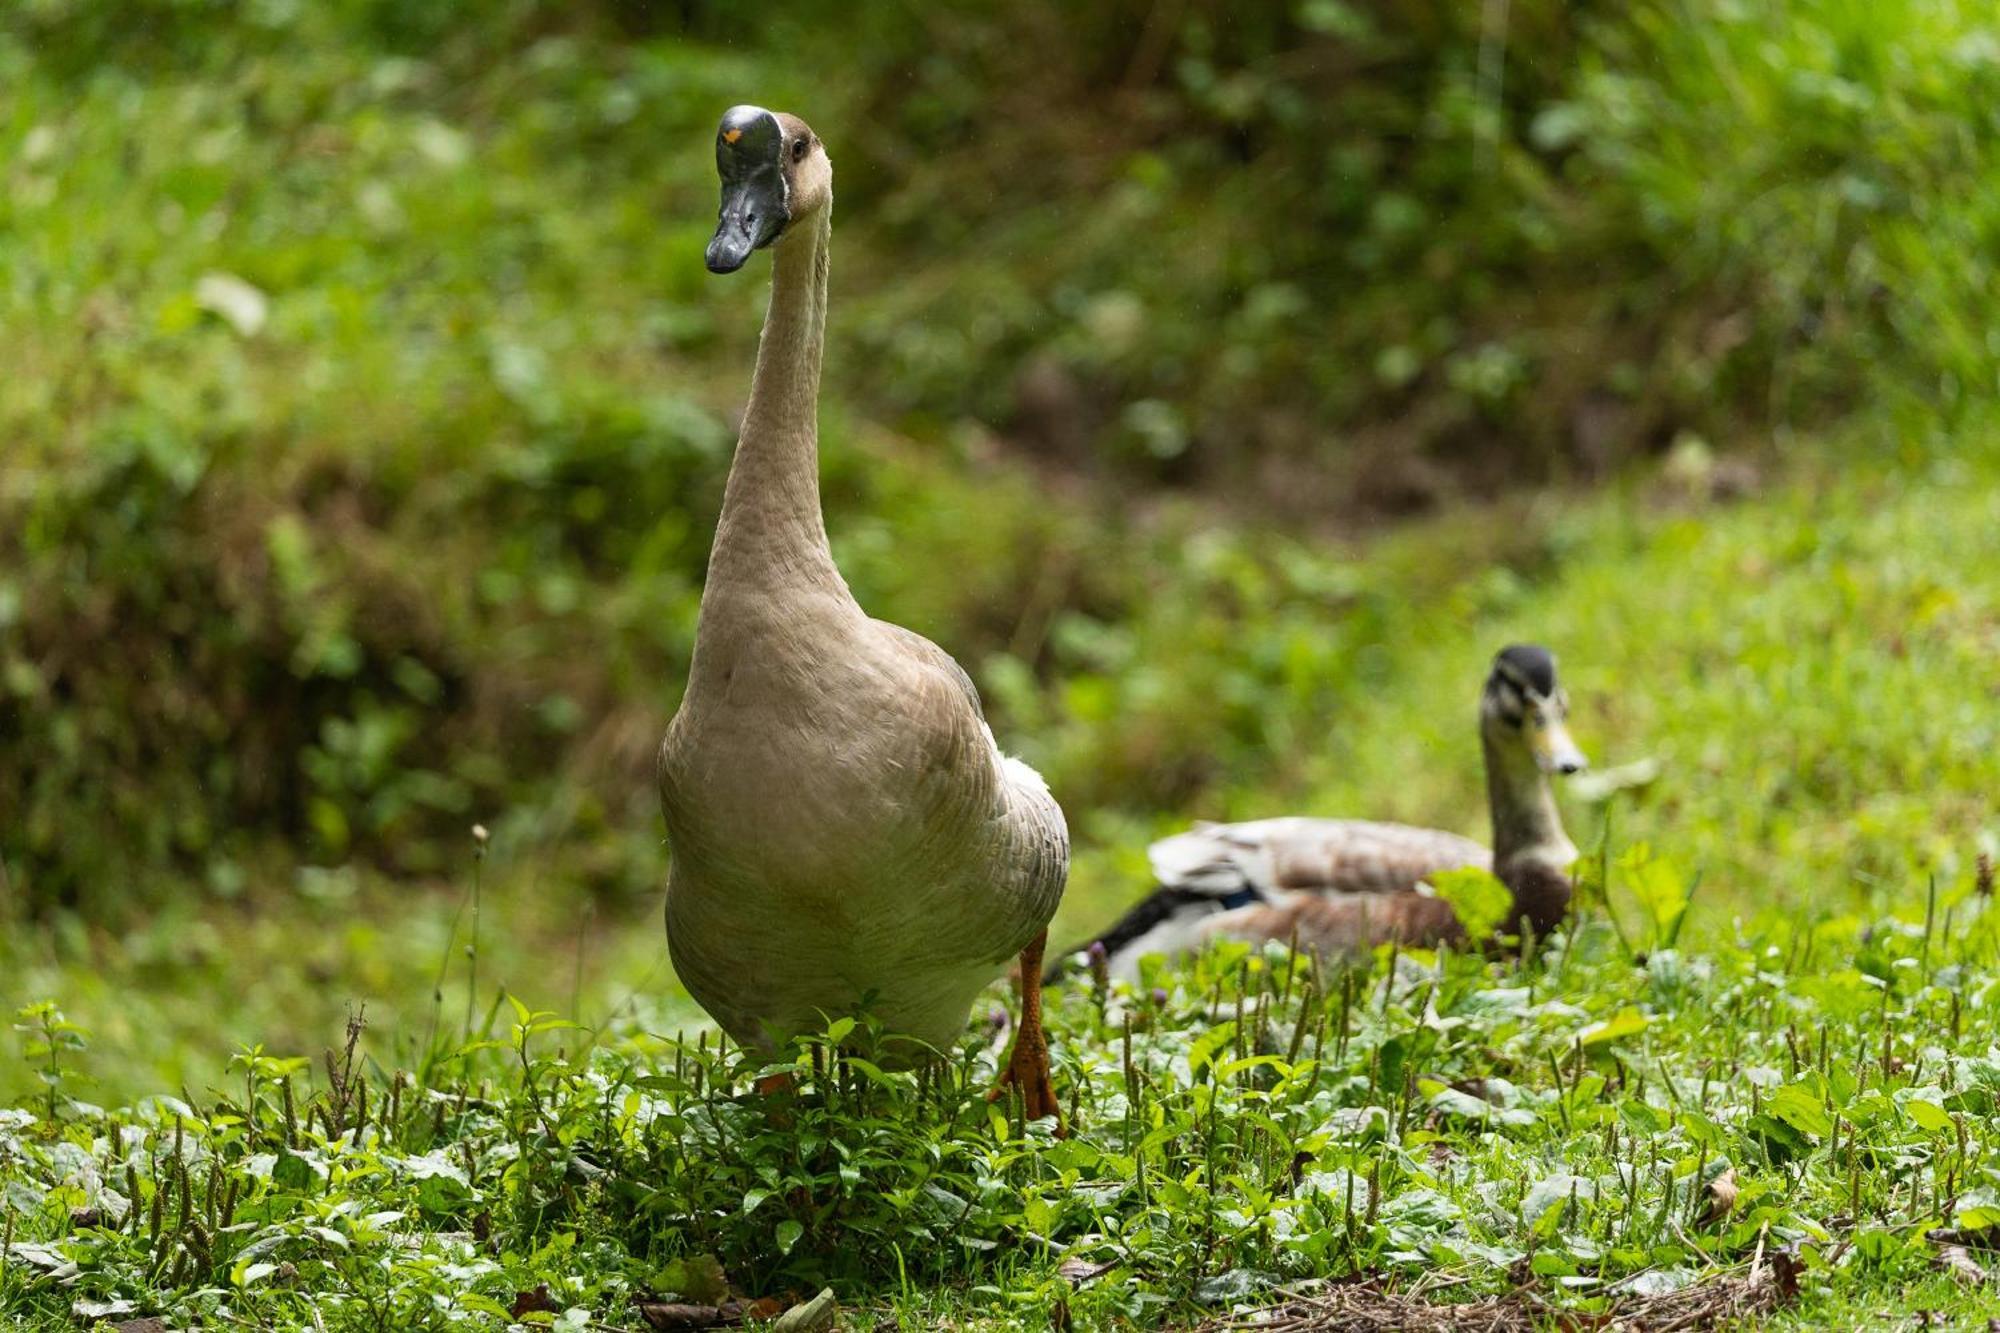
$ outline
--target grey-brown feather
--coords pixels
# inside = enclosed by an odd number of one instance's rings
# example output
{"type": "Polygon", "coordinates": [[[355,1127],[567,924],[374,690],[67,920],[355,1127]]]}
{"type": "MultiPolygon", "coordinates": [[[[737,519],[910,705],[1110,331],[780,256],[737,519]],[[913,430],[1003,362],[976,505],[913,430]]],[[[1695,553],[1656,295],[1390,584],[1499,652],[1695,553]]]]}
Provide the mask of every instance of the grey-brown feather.
{"type": "MultiPolygon", "coordinates": [[[[1554,657],[1537,645],[1512,645],[1498,653],[1481,699],[1480,732],[1487,772],[1494,849],[1449,832],[1373,821],[1288,817],[1229,824],[1205,824],[1152,844],[1150,856],[1158,887],[1099,939],[1110,975],[1132,979],[1145,952],[1180,953],[1218,935],[1258,942],[1297,939],[1319,952],[1339,952],[1391,941],[1424,945],[1460,940],[1464,934],[1450,906],[1427,891],[1428,880],[1443,871],[1469,867],[1491,870],[1514,895],[1505,933],[1544,936],[1564,918],[1570,897],[1569,870],[1577,852],[1565,834],[1541,762],[1530,748],[1523,727],[1532,708],[1541,737],[1559,723],[1566,705],[1557,688],[1554,657]]],[[[1560,730],[1569,754],[1582,758],[1560,730]]]]}
{"type": "Polygon", "coordinates": [[[1409,890],[1440,870],[1466,866],[1491,867],[1491,852],[1473,840],[1444,831],[1384,822],[1300,817],[1285,817],[1232,824],[1204,824],[1155,844],[1150,855],[1159,881],[1165,886],[1242,885],[1270,896],[1295,889],[1326,893],[1388,893],[1409,890]]]}
{"type": "Polygon", "coordinates": [[[1328,956],[1348,954],[1393,941],[1412,948],[1462,942],[1465,933],[1452,908],[1442,899],[1411,892],[1348,895],[1293,892],[1277,902],[1246,907],[1216,916],[1203,925],[1205,938],[1227,938],[1259,943],[1271,941],[1294,942],[1300,949],[1328,956]]]}
{"type": "Polygon", "coordinates": [[[1039,776],[997,749],[969,677],[943,650],[911,631],[865,615],[833,565],[818,507],[815,411],[827,279],[825,213],[791,230],[776,247],[771,307],[710,564],[688,687],[660,751],[657,780],[672,856],[665,911],[671,961],[688,992],[739,1042],[761,1045],[815,1028],[866,1003],[888,1028],[940,1048],[956,1038],[974,998],[1052,919],[1067,875],[1068,837],[1061,811],[1039,776]]]}

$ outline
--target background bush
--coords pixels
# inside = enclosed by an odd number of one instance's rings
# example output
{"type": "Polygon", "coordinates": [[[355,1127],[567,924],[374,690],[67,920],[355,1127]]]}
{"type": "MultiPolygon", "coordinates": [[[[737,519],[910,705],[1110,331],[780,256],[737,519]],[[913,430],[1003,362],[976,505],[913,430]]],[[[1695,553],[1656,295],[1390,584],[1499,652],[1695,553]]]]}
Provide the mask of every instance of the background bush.
{"type": "MultiPolygon", "coordinates": [[[[17,905],[111,918],[192,885],[225,896],[288,880],[297,861],[432,875],[473,817],[600,893],[650,892],[662,871],[648,766],[683,675],[705,554],[762,301],[762,278],[711,281],[695,259],[713,218],[709,133],[720,108],[747,98],[806,112],[834,146],[841,224],[825,450],[831,522],[856,591],[975,664],[1005,734],[1022,739],[1085,820],[1151,819],[1215,796],[1226,774],[1308,784],[1325,716],[1387,673],[1380,646],[1411,628],[1399,585],[1300,535],[1536,484],[1613,477],[1678,438],[1756,443],[1886,396],[1957,410],[1992,393],[1998,39],[1977,7],[1915,2],[1516,4],[1361,3],[847,6],[585,4],[24,0],[0,34],[0,852],[17,905]]],[[[1530,581],[1563,567],[1562,535],[1538,530],[1481,547],[1530,581]]],[[[1505,582],[1466,595],[1504,610],[1505,582]]]]}

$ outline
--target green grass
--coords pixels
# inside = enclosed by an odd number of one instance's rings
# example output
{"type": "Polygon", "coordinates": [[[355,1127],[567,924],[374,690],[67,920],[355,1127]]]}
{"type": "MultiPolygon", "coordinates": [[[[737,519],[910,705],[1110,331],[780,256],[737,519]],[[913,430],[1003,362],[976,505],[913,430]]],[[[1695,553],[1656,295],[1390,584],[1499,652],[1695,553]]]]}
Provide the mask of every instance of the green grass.
{"type": "MultiPolygon", "coordinates": [[[[1991,794],[2000,790],[2000,724],[1975,689],[2000,623],[2000,572],[1964,557],[2000,526],[2000,496],[1971,442],[1943,460],[1897,462],[1886,426],[1823,446],[1841,465],[1804,456],[1741,504],[1693,503],[1662,483],[1637,481],[1626,491],[1462,512],[1354,547],[1203,534],[1195,583],[1134,624],[1089,624],[1068,612],[1052,632],[1091,642],[1100,669],[1066,675],[1051,706],[1007,694],[1015,675],[988,662],[984,685],[1016,719],[1002,736],[1055,775],[1077,836],[1077,866],[1055,937],[1076,939],[1105,922],[1146,886],[1145,841],[1188,820],[1299,811],[1400,819],[1484,835],[1484,803],[1473,717],[1485,660],[1501,642],[1530,637],[1556,647],[1572,694],[1575,733],[1601,768],[1657,760],[1653,782],[1611,798],[1617,841],[1650,843],[1699,881],[1688,940],[1727,940],[1733,918],[1773,908],[1814,920],[1893,910],[1968,877],[1976,853],[1996,850],[1991,794]],[[1205,759],[1220,771],[1192,794],[1142,817],[1120,800],[1119,772],[1205,759]]],[[[0,942],[1,1000],[20,1005],[52,995],[101,1036],[100,1096],[116,1100],[215,1078],[233,1040],[309,1051],[356,1000],[369,1002],[379,1032],[419,1030],[443,958],[462,979],[474,848],[464,835],[450,877],[413,889],[361,871],[304,871],[260,884],[243,908],[174,906],[126,932],[65,915],[0,942]]],[[[484,870],[484,975],[547,1007],[596,1023],[629,997],[667,994],[656,889],[579,895],[572,868],[601,834],[547,831],[548,813],[530,806],[499,822],[484,870]]],[[[1573,836],[1593,846],[1607,810],[1565,794],[1573,836]]],[[[629,840],[658,838],[649,790],[637,775],[629,840]]],[[[24,1073],[0,1066],[0,1098],[29,1092],[24,1073]]],[[[893,616],[903,601],[891,592],[871,602],[893,616]]]]}
{"type": "MultiPolygon", "coordinates": [[[[90,1035],[63,1063],[53,1124],[35,1060],[0,1064],[0,1099],[36,1113],[2,1155],[23,1234],[79,1256],[87,1275],[67,1287],[12,1265],[2,1308],[52,1320],[86,1294],[285,1323],[315,1304],[330,1327],[445,1319],[429,1297],[449,1289],[506,1303],[541,1282],[615,1326],[632,1291],[662,1289],[672,1259],[711,1254],[752,1295],[834,1284],[846,1300],[921,1327],[946,1316],[1038,1328],[1061,1299],[1079,1320],[1182,1321],[1270,1281],[1351,1272],[1448,1274],[1453,1299],[1503,1289],[1524,1257],[1548,1300],[1591,1302],[1640,1271],[1688,1279],[1747,1264],[1757,1239],[1803,1247],[1802,1326],[1864,1310],[1970,1309],[1935,1268],[1926,1226],[1975,1230],[1994,1171],[1987,1064],[1996,940],[1971,879],[2000,765],[1990,713],[1967,689],[1996,632],[1994,576],[1963,557],[2000,518],[1978,449],[1901,451],[1882,427],[1781,464],[1756,498],[1724,506],[1654,481],[1546,507],[1467,511],[1350,549],[1283,542],[1254,557],[1222,535],[1197,557],[1227,589],[1158,619],[1184,631],[1177,686],[1229,707],[1234,679],[1258,679],[1263,757],[1232,762],[1226,800],[1193,802],[1187,815],[1326,810],[1481,828],[1472,696],[1489,649],[1519,635],[1557,645],[1575,702],[1574,729],[1601,765],[1658,759],[1652,783],[1615,796],[1609,909],[1634,947],[1647,950],[1694,894],[1678,947],[1633,963],[1594,893],[1574,932],[1532,965],[1410,959],[1360,975],[1346,1050],[1317,1054],[1316,1015],[1342,993],[1330,973],[1317,1000],[1295,979],[1262,1028],[1235,1025],[1241,960],[1161,977],[1170,999],[1132,998],[1140,1106],[1129,1108],[1120,1025],[1082,988],[1058,1008],[1055,1042],[1080,1134],[1062,1145],[999,1130],[978,1099],[993,1057],[970,1041],[947,1085],[851,1073],[777,1111],[749,1096],[735,1058],[694,1098],[672,1033],[704,1026],[670,982],[654,905],[604,897],[593,921],[505,835],[481,866],[480,1008],[510,1018],[494,987],[589,1026],[534,1035],[528,1068],[501,1049],[451,1055],[466,1027],[474,843],[449,886],[410,892],[363,875],[303,874],[294,901],[248,911],[169,911],[122,937],[67,920],[0,945],[10,1006],[51,999],[90,1035]],[[294,1145],[330,1178],[281,1189],[244,1174],[274,1147],[275,1087],[247,1129],[242,1052],[303,1057],[335,1044],[347,1011],[364,1006],[373,1105],[407,1072],[402,1121],[359,1143],[302,1129],[294,1145]],[[249,1211],[182,1264],[175,1240],[67,1227],[73,1194],[42,1192],[89,1157],[120,1192],[102,1105],[145,1135],[130,1154],[148,1200],[173,1131],[158,1093],[188,1104],[199,1218],[211,1149],[249,1211]],[[1284,1184],[1299,1152],[1307,1175],[1380,1174],[1376,1217],[1284,1184]],[[1477,1127],[1430,1076],[1508,1080],[1508,1125],[1477,1127]],[[1725,1226],[1694,1226],[1689,1179],[1728,1164],[1746,1191],[1725,1226]],[[407,1162],[470,1145],[474,1166],[443,1200],[407,1162]],[[1561,1174],[1587,1183],[1542,1235],[1524,1191],[1561,1174]],[[1230,627],[1276,622],[1303,663],[1247,657],[1230,627]],[[235,1284],[244,1248],[266,1237],[299,1277],[235,1284]],[[1118,1265],[1075,1292],[1054,1273],[1064,1256],[1118,1265]],[[916,1203],[929,1182],[971,1207],[951,1224],[916,1203]],[[496,1259],[463,1249],[474,1216],[501,1238],[496,1259]],[[712,1152],[666,1148],[668,1130],[726,1136],[712,1152]],[[1576,1040],[1606,1019],[1633,1031],[1590,1044],[1577,1072],[1576,1040]],[[1291,669],[1295,692],[1274,706],[1262,675],[1291,669]]],[[[1101,813],[1067,793],[1079,833],[1078,873],[1056,935],[1079,936],[1143,888],[1144,838],[1183,819],[1101,813]]],[[[1029,731],[1033,757],[1099,744],[1079,707],[1029,731]]],[[[1149,701],[1137,671],[1099,680],[1116,708],[1191,707],[1178,691],[1149,701]]],[[[1597,845],[1603,809],[1569,800],[1578,842],[1597,845]]]]}
{"type": "Polygon", "coordinates": [[[2000,1077],[1990,1046],[2000,942],[1988,903],[1961,886],[1898,916],[1812,925],[1779,914],[1703,951],[1628,954],[1595,909],[1527,965],[1410,953],[1348,971],[1234,949],[1115,993],[1071,985],[1053,1008],[1054,1046],[1074,1135],[1060,1142],[984,1100],[996,1053],[975,1037],[922,1075],[888,1075],[826,1043],[860,1038],[846,1019],[774,1065],[620,1020],[592,1034],[511,1000],[406,1063],[395,1039],[367,1030],[323,1067],[247,1050],[217,1087],[108,1113],[71,1100],[74,1073],[92,1058],[50,1012],[23,1012],[28,1058],[52,1072],[47,1092],[0,1120],[0,1175],[14,1248],[0,1275],[0,1308],[21,1327],[70,1327],[79,1302],[191,1321],[334,1329],[500,1327],[517,1296],[547,1283],[562,1327],[635,1327],[634,1298],[717,1300],[719,1273],[752,1297],[835,1287],[857,1328],[970,1319],[982,1327],[1046,1328],[1062,1309],[1082,1327],[1186,1321],[1308,1279],[1367,1273],[1457,1301],[1524,1287],[1555,1308],[1602,1310],[1643,1273],[1650,1290],[1742,1277],[1760,1254],[1796,1265],[1798,1292],[1778,1320],[1811,1327],[1864,1310],[1989,1310],[1994,1299],[1937,1281],[1941,1228],[1976,1248],[2000,1221],[2000,1144],[1989,1133],[2000,1077]],[[749,1082],[784,1067],[792,1088],[758,1094],[749,1082]],[[1711,1204],[1725,1174],[1737,1190],[1726,1211],[1711,1204]],[[1063,1276],[1064,1262],[1102,1270],[1081,1283],[1063,1276]]]}

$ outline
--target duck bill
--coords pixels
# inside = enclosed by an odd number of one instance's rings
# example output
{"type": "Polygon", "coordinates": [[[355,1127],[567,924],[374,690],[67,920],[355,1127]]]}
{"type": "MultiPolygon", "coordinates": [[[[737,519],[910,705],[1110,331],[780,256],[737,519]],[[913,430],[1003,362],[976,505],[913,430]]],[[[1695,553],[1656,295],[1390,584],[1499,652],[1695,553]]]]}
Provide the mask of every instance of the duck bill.
{"type": "Polygon", "coordinates": [[[1570,775],[1582,772],[1588,767],[1587,758],[1573,740],[1563,722],[1552,720],[1530,732],[1530,747],[1538,766],[1544,773],[1570,775]]]}

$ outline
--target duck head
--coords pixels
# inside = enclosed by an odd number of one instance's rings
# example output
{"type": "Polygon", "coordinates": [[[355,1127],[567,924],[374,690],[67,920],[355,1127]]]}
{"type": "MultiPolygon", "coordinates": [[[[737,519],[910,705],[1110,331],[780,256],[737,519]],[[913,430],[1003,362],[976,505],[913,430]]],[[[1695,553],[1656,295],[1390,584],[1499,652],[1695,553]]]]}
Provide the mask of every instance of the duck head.
{"type": "Polygon", "coordinates": [[[1481,729],[1490,751],[1500,754],[1525,756],[1541,774],[1573,775],[1586,769],[1588,761],[1567,732],[1568,699],[1557,678],[1555,658],[1547,649],[1536,645],[1510,645],[1497,654],[1481,696],[1481,729]]]}
{"type": "Polygon", "coordinates": [[[829,204],[831,196],[831,165],[819,138],[799,117],[742,104],[724,113],[716,135],[716,161],[722,191],[717,228],[705,254],[707,268],[720,275],[741,269],[754,251],[775,243],[791,227],[829,204]]]}

